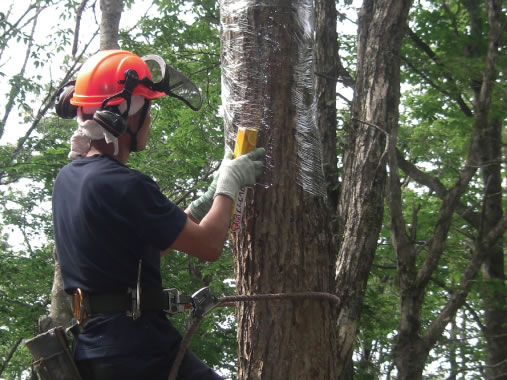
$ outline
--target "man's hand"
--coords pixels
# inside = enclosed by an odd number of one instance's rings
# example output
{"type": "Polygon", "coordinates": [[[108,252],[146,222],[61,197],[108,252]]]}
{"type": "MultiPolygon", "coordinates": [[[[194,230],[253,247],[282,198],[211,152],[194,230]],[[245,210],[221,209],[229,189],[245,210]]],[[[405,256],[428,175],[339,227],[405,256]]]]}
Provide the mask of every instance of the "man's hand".
{"type": "Polygon", "coordinates": [[[231,199],[235,198],[237,192],[243,187],[249,185],[254,185],[258,176],[262,173],[263,163],[265,152],[265,148],[258,148],[250,152],[234,159],[232,159],[232,152],[227,152],[225,157],[219,170],[219,176],[215,192],[215,197],[219,194],[225,195],[231,199]]]}

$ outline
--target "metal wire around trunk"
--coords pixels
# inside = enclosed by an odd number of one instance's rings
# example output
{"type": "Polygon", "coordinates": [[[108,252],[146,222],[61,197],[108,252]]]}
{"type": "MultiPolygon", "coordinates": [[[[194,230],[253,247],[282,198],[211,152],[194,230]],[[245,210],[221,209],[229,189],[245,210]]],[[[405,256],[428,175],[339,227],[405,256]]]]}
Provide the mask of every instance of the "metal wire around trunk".
{"type": "MultiPolygon", "coordinates": [[[[337,303],[341,300],[334,294],[323,292],[310,292],[284,293],[248,295],[223,296],[219,300],[219,304],[215,307],[224,306],[235,306],[237,302],[252,302],[264,300],[304,299],[312,299],[329,300],[330,302],[337,303]]],[[[168,380],[176,380],[179,368],[183,359],[184,355],[192,337],[203,318],[203,316],[199,316],[191,321],[186,333],[180,344],[179,350],[172,365],[168,380]]]]}

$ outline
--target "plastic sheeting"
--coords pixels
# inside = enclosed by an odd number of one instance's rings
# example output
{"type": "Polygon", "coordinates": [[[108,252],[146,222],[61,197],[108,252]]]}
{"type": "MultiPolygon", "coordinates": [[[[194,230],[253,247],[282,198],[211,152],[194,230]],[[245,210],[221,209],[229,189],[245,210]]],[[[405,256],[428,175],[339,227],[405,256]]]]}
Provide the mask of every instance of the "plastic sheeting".
{"type": "Polygon", "coordinates": [[[294,128],[295,145],[292,165],[296,165],[295,180],[305,191],[317,196],[325,196],[325,184],[322,165],[321,146],[316,117],[316,103],[314,95],[313,40],[313,0],[278,0],[264,1],[242,0],[221,0],[222,86],[222,98],[226,145],[233,150],[238,127],[253,128],[259,130],[261,144],[267,149],[265,177],[269,183],[264,185],[277,184],[284,179],[273,175],[278,160],[272,153],[275,140],[272,133],[274,114],[277,110],[273,106],[273,94],[269,95],[264,90],[270,81],[287,80],[283,75],[278,76],[273,74],[293,65],[291,83],[291,100],[295,111],[292,116],[296,119],[289,124],[294,128]],[[296,45],[296,56],[273,60],[273,54],[284,54],[284,49],[276,35],[286,30],[290,33],[290,43],[296,45]],[[288,20],[291,26],[279,24],[280,20],[288,20]],[[264,20],[261,25],[253,25],[256,19],[264,20]],[[260,18],[253,17],[254,14],[263,14],[260,18]]]}

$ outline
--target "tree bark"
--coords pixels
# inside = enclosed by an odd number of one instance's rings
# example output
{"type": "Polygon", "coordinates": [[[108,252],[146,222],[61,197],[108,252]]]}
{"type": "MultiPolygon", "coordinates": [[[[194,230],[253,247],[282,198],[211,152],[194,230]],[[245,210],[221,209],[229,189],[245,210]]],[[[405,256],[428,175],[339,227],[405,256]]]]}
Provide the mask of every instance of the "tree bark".
{"type": "MultiPolygon", "coordinates": [[[[332,292],[331,258],[334,247],[325,198],[305,190],[301,170],[307,162],[302,162],[300,140],[305,121],[313,119],[315,114],[312,72],[300,68],[311,60],[313,31],[311,16],[313,2],[281,0],[269,3],[259,2],[239,6],[235,1],[223,1],[221,10],[222,24],[222,55],[223,81],[231,85],[224,90],[232,99],[224,98],[226,113],[231,103],[237,106],[233,115],[225,119],[227,129],[247,125],[258,120],[260,131],[258,146],[268,147],[270,168],[259,182],[271,184],[268,188],[257,186],[247,199],[242,230],[231,239],[235,256],[236,283],[239,294],[285,293],[311,291],[332,292]]],[[[239,379],[291,379],[326,380],[335,378],[335,305],[326,300],[308,298],[303,300],[262,301],[240,304],[238,309],[239,379]]],[[[306,147],[319,152],[319,136],[315,125],[316,146],[306,147]]],[[[325,194],[325,184],[322,180],[321,194],[325,194]]]]}
{"type": "MultiPolygon", "coordinates": [[[[487,368],[486,374],[488,379],[496,379],[503,380],[507,379],[507,356],[506,352],[507,342],[507,305],[505,281],[503,240],[501,236],[496,243],[486,253],[486,258],[481,268],[482,280],[482,286],[481,297],[483,302],[485,331],[484,331],[488,347],[487,368]]],[[[481,138],[482,163],[481,168],[484,185],[484,197],[481,229],[479,233],[481,236],[490,232],[503,218],[502,205],[501,167],[500,163],[502,159],[501,150],[501,140],[502,121],[493,119],[486,128],[481,138]]]]}
{"type": "MultiPolygon", "coordinates": [[[[507,380],[507,356],[506,352],[507,342],[507,289],[505,283],[506,278],[504,270],[504,252],[503,239],[499,238],[497,242],[486,253],[486,258],[481,268],[482,280],[482,285],[481,297],[483,301],[485,334],[488,350],[486,373],[487,379],[507,380]]],[[[502,120],[494,117],[484,124],[479,139],[481,148],[480,153],[481,171],[484,187],[484,199],[482,207],[481,224],[479,228],[479,236],[487,235],[501,220],[503,216],[502,205],[502,176],[501,172],[502,152],[502,120]]],[[[494,52],[498,50],[502,26],[501,20],[502,2],[490,0],[487,2],[488,16],[488,23],[490,27],[489,50],[486,65],[490,67],[490,76],[484,75],[483,80],[493,81],[496,77],[496,56],[494,52]]],[[[473,27],[479,35],[475,40],[481,41],[482,27],[479,7],[471,2],[466,2],[473,23],[473,27]]],[[[491,103],[486,101],[487,91],[480,85],[475,92],[477,101],[475,107],[479,113],[484,109],[488,109],[491,103]]],[[[478,49],[469,48],[473,53],[478,49]]]]}
{"type": "Polygon", "coordinates": [[[100,50],[117,49],[119,48],[118,40],[119,30],[119,26],[122,10],[123,12],[123,0],[100,0],[100,7],[102,14],[100,28],[100,50]]]}
{"type": "Polygon", "coordinates": [[[338,199],[337,141],[336,133],[337,127],[336,92],[336,86],[338,75],[338,63],[337,17],[336,4],[335,0],[315,0],[315,32],[316,38],[314,50],[315,58],[315,81],[318,121],[322,147],[324,172],[326,180],[327,194],[330,208],[333,213],[336,211],[338,199]]]}
{"type": "Polygon", "coordinates": [[[57,260],[56,252],[53,253],[55,263],[54,278],[51,293],[51,299],[50,312],[48,316],[43,316],[39,318],[39,333],[45,332],[52,328],[59,326],[67,327],[70,326],[73,315],[71,305],[72,300],[70,295],[65,292],[63,288],[63,280],[61,275],[60,266],[57,260]]]}
{"type": "Polygon", "coordinates": [[[339,204],[340,230],[341,241],[336,269],[337,293],[340,298],[338,328],[338,373],[341,375],[353,348],[369,272],[376,251],[378,235],[382,224],[387,151],[388,137],[392,129],[397,127],[400,92],[400,56],[401,44],[411,0],[386,0],[380,1],[364,0],[359,16],[357,73],[352,108],[352,122],[346,126],[346,147],[343,180],[339,204]]]}

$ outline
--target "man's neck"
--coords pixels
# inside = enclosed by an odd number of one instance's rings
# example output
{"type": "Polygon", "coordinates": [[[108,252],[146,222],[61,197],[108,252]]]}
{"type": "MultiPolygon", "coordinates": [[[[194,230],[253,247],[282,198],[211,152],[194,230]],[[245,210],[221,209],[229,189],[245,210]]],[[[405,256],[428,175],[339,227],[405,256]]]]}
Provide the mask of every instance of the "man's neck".
{"type": "Polygon", "coordinates": [[[107,155],[114,158],[124,164],[127,162],[130,153],[128,148],[127,148],[122,144],[118,141],[118,150],[119,148],[118,154],[114,155],[114,144],[108,144],[103,140],[98,141],[92,141],[92,143],[89,151],[86,156],[88,157],[99,154],[100,155],[107,155]]]}

